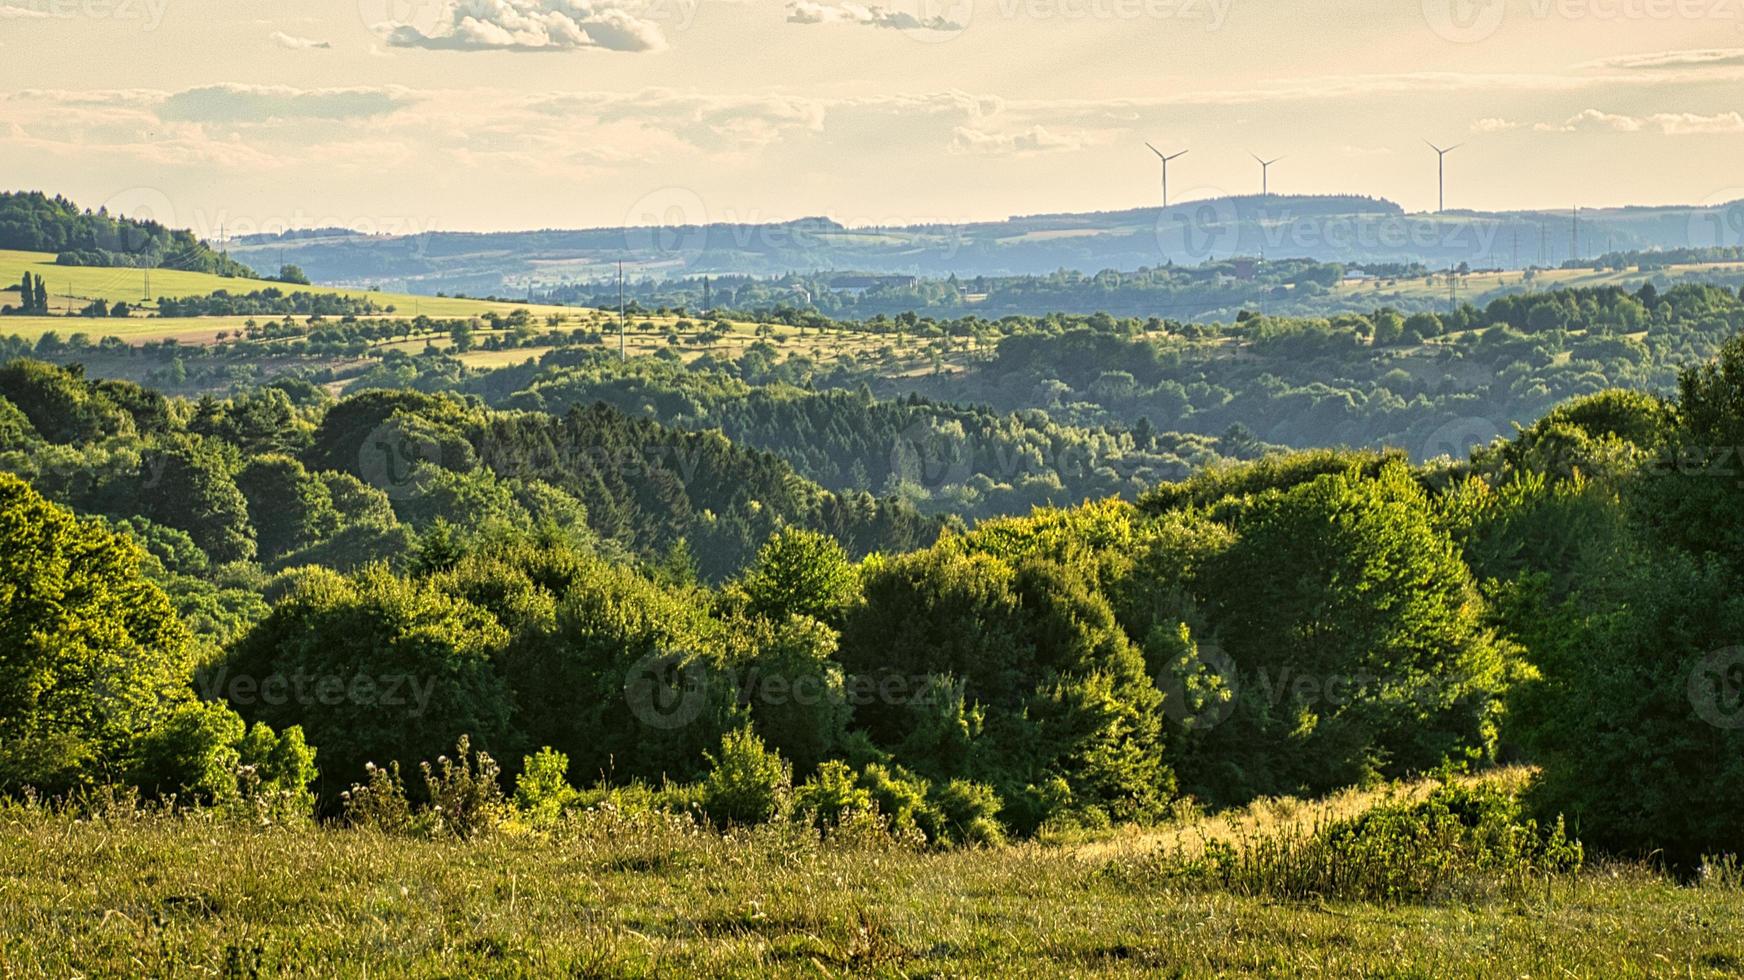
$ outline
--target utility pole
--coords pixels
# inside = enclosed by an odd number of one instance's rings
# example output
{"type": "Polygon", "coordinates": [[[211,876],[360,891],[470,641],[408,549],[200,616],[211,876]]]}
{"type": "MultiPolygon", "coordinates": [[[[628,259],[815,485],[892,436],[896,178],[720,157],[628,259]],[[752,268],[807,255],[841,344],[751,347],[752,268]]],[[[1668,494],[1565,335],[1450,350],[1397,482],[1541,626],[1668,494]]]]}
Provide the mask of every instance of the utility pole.
{"type": "Polygon", "coordinates": [[[149,302],[151,299],[150,274],[150,267],[145,267],[143,271],[144,273],[144,289],[142,302],[149,302]]]}
{"type": "Polygon", "coordinates": [[[1578,206],[1573,209],[1572,218],[1571,249],[1571,263],[1577,261],[1580,256],[1579,227],[1579,208],[1578,206]]]}
{"type": "Polygon", "coordinates": [[[627,361],[625,308],[624,295],[623,263],[620,259],[618,266],[619,317],[620,339],[620,361],[627,361]]]}

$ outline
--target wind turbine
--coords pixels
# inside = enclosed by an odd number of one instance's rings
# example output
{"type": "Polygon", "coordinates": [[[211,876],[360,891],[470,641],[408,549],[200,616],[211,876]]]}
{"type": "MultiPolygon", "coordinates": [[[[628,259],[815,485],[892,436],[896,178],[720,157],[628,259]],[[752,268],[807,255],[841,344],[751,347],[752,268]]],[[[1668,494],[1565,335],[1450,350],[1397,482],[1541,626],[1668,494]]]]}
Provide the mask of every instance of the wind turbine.
{"type": "Polygon", "coordinates": [[[1165,209],[1169,206],[1168,173],[1168,165],[1170,161],[1185,155],[1190,151],[1184,150],[1172,155],[1166,155],[1147,142],[1144,144],[1160,159],[1162,166],[1162,183],[1163,205],[1165,209]]]}
{"type": "Polygon", "coordinates": [[[1445,149],[1425,140],[1426,144],[1438,154],[1438,213],[1445,212],[1445,156],[1464,145],[1456,144],[1445,149]]]}
{"type": "Polygon", "coordinates": [[[1269,160],[1264,160],[1257,155],[1250,152],[1250,155],[1262,166],[1262,196],[1269,196],[1269,167],[1285,158],[1280,157],[1269,160]]]}

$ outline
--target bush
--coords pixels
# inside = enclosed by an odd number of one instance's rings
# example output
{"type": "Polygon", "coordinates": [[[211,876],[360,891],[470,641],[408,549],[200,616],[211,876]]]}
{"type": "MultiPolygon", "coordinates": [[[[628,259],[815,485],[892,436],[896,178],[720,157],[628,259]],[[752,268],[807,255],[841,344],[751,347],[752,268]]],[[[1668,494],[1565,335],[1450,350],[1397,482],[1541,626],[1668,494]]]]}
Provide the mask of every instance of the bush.
{"type": "Polygon", "coordinates": [[[865,788],[858,786],[855,774],[847,763],[837,760],[822,763],[812,778],[799,786],[794,792],[794,804],[796,811],[812,824],[821,828],[837,827],[849,813],[870,811],[873,807],[872,794],[865,788]]]}
{"type": "Polygon", "coordinates": [[[579,799],[579,793],[566,781],[570,762],[567,756],[546,746],[534,755],[524,757],[522,771],[516,780],[515,801],[517,808],[536,825],[547,826],[556,822],[565,810],[579,799]]]}
{"type": "Polygon", "coordinates": [[[708,753],[710,768],[702,784],[700,802],[704,813],[718,826],[749,825],[766,822],[781,814],[790,802],[791,768],[776,752],[770,751],[748,726],[726,733],[722,738],[719,754],[708,753]]]}

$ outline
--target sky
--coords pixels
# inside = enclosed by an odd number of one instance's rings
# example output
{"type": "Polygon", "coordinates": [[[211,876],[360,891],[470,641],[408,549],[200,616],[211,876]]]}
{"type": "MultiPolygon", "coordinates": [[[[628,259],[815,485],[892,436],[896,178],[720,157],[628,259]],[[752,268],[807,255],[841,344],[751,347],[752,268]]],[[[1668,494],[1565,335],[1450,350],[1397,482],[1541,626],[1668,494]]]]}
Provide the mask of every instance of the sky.
{"type": "Polygon", "coordinates": [[[1174,200],[1259,191],[1260,170],[1249,154],[1283,158],[1270,172],[1274,193],[1356,193],[1388,198],[1415,212],[1436,207],[1435,155],[1423,141],[1463,145],[1447,157],[1447,206],[1489,209],[1715,202],[1744,198],[1744,0],[891,0],[889,5],[829,0],[0,0],[0,188],[37,189],[218,236],[328,225],[391,233],[831,218],[850,225],[954,223],[1036,213],[1122,209],[1159,203],[1159,165],[1144,143],[1189,154],[1170,165],[1174,200]]]}

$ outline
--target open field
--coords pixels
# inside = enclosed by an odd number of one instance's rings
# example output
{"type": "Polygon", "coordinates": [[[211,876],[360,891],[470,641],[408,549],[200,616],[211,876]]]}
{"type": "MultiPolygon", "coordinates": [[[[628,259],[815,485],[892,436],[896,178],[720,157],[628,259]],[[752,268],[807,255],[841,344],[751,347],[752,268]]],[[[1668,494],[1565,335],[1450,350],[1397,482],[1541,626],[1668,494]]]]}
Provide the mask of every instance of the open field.
{"type": "MultiPolygon", "coordinates": [[[[287,292],[331,293],[370,298],[381,307],[394,306],[397,313],[407,316],[422,314],[437,317],[471,316],[490,311],[505,313],[523,307],[540,316],[556,313],[575,313],[574,308],[387,293],[320,285],[305,286],[223,277],[204,273],[152,268],[149,272],[149,294],[151,298],[203,295],[219,290],[241,293],[272,287],[287,292]]],[[[0,249],[0,288],[18,283],[26,271],[42,276],[50,294],[50,312],[76,311],[95,299],[139,304],[146,295],[147,269],[58,266],[54,254],[0,249]]],[[[17,305],[17,293],[0,293],[0,305],[17,305]]]]}
{"type": "MultiPolygon", "coordinates": [[[[374,976],[928,975],[1602,976],[1719,977],[1744,971],[1744,894],[1731,887],[1684,887],[1637,866],[1605,866],[1530,886],[1529,895],[1389,906],[1340,902],[1282,902],[1181,884],[1148,874],[1142,856],[1052,842],[935,853],[909,850],[875,838],[824,842],[789,823],[722,835],[680,817],[589,812],[552,834],[502,833],[471,841],[409,839],[353,830],[257,828],[205,819],[130,814],[84,821],[15,805],[0,812],[0,973],[10,976],[367,974],[374,976]]],[[[1268,826],[1282,805],[1274,801],[1206,824],[1268,826]]],[[[1192,835],[1204,829],[1191,821],[1167,834],[1192,835]]]]}
{"type": "MultiPolygon", "coordinates": [[[[1633,270],[1548,269],[1539,271],[1527,285],[1535,290],[1591,288],[1614,286],[1633,287],[1651,275],[1633,270]]],[[[1445,298],[1449,292],[1444,275],[1432,274],[1433,285],[1423,277],[1382,280],[1393,284],[1377,286],[1376,280],[1342,283],[1335,288],[1335,293],[1349,295],[1374,295],[1377,304],[1391,297],[1422,299],[1445,298]]],[[[1520,288],[1525,274],[1517,269],[1499,272],[1480,272],[1459,277],[1457,295],[1465,299],[1483,295],[1504,287],[1520,288]]],[[[1744,263],[1703,263],[1673,266],[1663,271],[1676,275],[1744,275],[1744,263]]]]}

